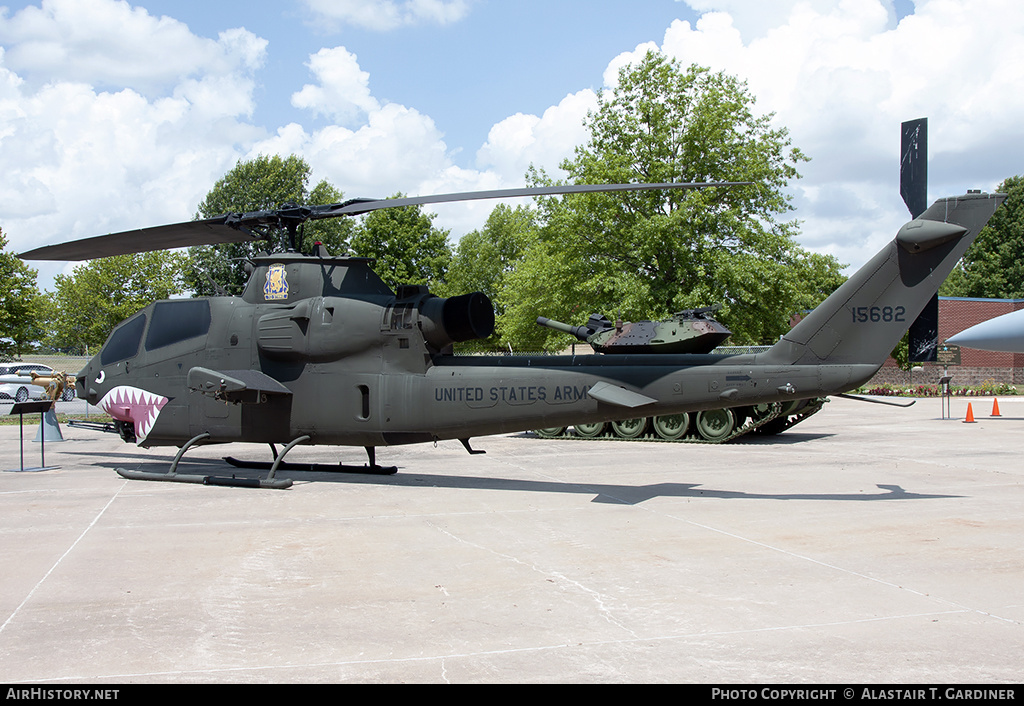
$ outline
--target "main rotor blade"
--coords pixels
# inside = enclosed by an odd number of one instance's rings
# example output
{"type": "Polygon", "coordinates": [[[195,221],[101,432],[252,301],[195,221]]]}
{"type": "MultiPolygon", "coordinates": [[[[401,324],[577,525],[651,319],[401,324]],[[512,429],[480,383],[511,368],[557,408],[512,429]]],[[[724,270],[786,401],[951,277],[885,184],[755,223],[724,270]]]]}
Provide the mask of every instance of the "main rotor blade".
{"type": "Polygon", "coordinates": [[[267,226],[286,225],[293,228],[305,221],[358,215],[382,209],[439,203],[565,194],[726,187],[751,184],[748,182],[720,182],[690,183],[607,184],[534,187],[444,194],[394,199],[354,199],[340,203],[318,206],[286,206],[279,210],[227,214],[208,219],[132,230],[37,248],[19,255],[21,259],[36,260],[75,261],[193,246],[253,241],[267,238],[267,226]]]}
{"type": "Polygon", "coordinates": [[[690,189],[747,185],[752,182],[690,182],[684,183],[601,184],[591,185],[568,185],[544,187],[531,187],[497,190],[443,194],[395,199],[358,199],[324,207],[312,207],[311,219],[321,219],[349,215],[358,215],[385,208],[395,208],[427,204],[477,200],[514,198],[530,196],[559,195],[579,193],[591,193],[680,189],[690,189]]]}
{"type": "Polygon", "coordinates": [[[94,237],[37,248],[19,255],[21,259],[32,260],[79,261],[125,254],[177,248],[206,244],[227,243],[257,240],[259,235],[224,224],[227,217],[220,216],[211,219],[138,229],[94,237]]]}

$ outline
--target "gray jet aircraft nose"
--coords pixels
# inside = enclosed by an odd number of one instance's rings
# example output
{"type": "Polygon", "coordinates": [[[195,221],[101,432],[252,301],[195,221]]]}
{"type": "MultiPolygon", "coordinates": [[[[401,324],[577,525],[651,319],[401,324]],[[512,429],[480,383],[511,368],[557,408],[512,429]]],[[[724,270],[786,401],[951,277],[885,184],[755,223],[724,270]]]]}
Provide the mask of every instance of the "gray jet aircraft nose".
{"type": "Polygon", "coordinates": [[[947,343],[975,349],[1000,352],[1024,353],[1024,309],[999,316],[971,327],[947,339],[947,343]]]}

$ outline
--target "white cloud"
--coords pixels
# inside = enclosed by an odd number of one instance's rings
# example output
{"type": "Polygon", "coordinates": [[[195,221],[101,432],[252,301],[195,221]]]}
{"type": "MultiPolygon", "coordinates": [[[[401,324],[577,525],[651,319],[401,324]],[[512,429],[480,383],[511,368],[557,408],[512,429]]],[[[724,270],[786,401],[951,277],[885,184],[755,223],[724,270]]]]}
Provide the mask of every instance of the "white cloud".
{"type": "MultiPolygon", "coordinates": [[[[732,20],[734,26],[747,41],[766,35],[768,31],[788,23],[795,13],[810,10],[819,14],[827,14],[829,10],[837,5],[846,4],[852,9],[855,4],[867,5],[856,0],[789,0],[774,0],[767,2],[760,0],[675,0],[683,2],[699,13],[704,14],[720,12],[728,15],[732,20]]],[[[895,17],[892,0],[883,0],[878,5],[886,14],[889,22],[893,22],[895,17]]]]}
{"type": "MultiPolygon", "coordinates": [[[[175,19],[157,18],[117,0],[45,0],[40,7],[28,7],[5,18],[0,28],[0,146],[6,161],[0,177],[0,203],[4,203],[1,225],[13,250],[131,228],[189,219],[205,193],[237,160],[261,153],[298,154],[309,160],[315,179],[327,178],[350,196],[388,196],[399,190],[413,194],[500,186],[492,175],[456,166],[433,119],[411,108],[378,100],[370,91],[369,76],[345,47],[326,48],[311,55],[307,65],[314,79],[292,95],[293,106],[335,123],[315,130],[292,122],[269,135],[250,121],[255,105],[255,74],[265,59],[267,42],[242,28],[222,31],[216,41],[199,37],[175,19]]],[[[456,18],[464,3],[414,2],[398,8],[409,17],[446,21],[456,18]]],[[[451,213],[454,228],[475,228],[478,214],[451,213]]],[[[54,273],[51,265],[36,263],[43,272],[42,285],[54,273]]]]}
{"type": "MultiPolygon", "coordinates": [[[[4,156],[4,168],[0,173],[0,203],[4,203],[1,225],[13,251],[106,232],[189,219],[210,185],[233,165],[241,149],[264,135],[246,119],[253,108],[253,71],[262,63],[266,42],[242,29],[226,30],[215,41],[196,37],[183,25],[110,0],[45,0],[40,8],[29,7],[0,22],[0,151],[4,156]],[[53,58],[73,58],[67,64],[53,58]]],[[[41,284],[55,272],[53,266],[33,262],[41,271],[41,284]]]]}
{"type": "Polygon", "coordinates": [[[483,168],[496,171],[507,181],[514,183],[522,181],[530,165],[545,168],[553,177],[560,162],[572,156],[575,146],[584,144],[589,137],[583,124],[588,112],[597,106],[596,94],[588,89],[566,96],[558,105],[548,108],[541,116],[518,114],[509,117],[493,126],[489,132],[487,141],[477,153],[478,164],[483,168]]]}
{"type": "MultiPolygon", "coordinates": [[[[209,187],[239,160],[260,153],[299,154],[309,161],[315,180],[326,178],[351,198],[519,187],[531,163],[558,177],[557,164],[587,139],[581,122],[596,100],[592,90],[575,91],[537,115],[514,114],[494,124],[471,164],[459,163],[432,117],[410,106],[385,101],[373,94],[371,78],[345,47],[326,48],[308,55],[309,82],[292,92],[292,106],[334,124],[303,120],[266,129],[253,124],[257,79],[267,55],[267,41],[244,29],[226,29],[213,39],[196,36],[185,24],[112,0],[47,0],[13,14],[0,9],[0,148],[6,168],[0,173],[1,224],[14,250],[116,230],[188,219],[209,187]]],[[[790,129],[794,144],[814,158],[792,190],[805,245],[859,266],[907,217],[897,192],[900,121],[929,117],[931,190],[933,197],[993,186],[1004,178],[1024,171],[1018,129],[1024,118],[1024,47],[1024,8],[1009,0],[978,0],[969,4],[923,0],[897,26],[889,1],[855,0],[765,3],[746,0],[690,0],[706,11],[695,23],[673,22],[658,44],[646,43],[609,61],[604,80],[612,86],[619,69],[651,48],[745,78],[761,112],[775,112],[777,123],[790,129]]],[[[340,21],[361,14],[363,24],[446,23],[465,17],[470,2],[307,3],[340,21]]],[[[484,223],[493,202],[437,206],[438,224],[459,235],[484,223]]]]}
{"type": "MultiPolygon", "coordinates": [[[[930,197],[962,193],[969,188],[993,189],[1000,180],[1024,171],[1024,156],[1019,146],[1019,126],[1024,115],[1024,48],[1018,38],[1024,35],[1024,7],[1011,0],[980,0],[970,3],[918,0],[913,13],[896,24],[890,1],[864,0],[765,3],[742,0],[686,0],[693,8],[707,12],[694,24],[677,20],[667,30],[660,48],[686,65],[696,63],[746,79],[761,113],[775,112],[777,125],[788,127],[794,144],[813,159],[799,168],[804,177],[793,185],[795,216],[803,222],[801,240],[806,246],[837,255],[842,261],[859,266],[909,217],[898,195],[900,122],[921,117],[929,117],[930,197]]],[[[654,45],[644,45],[613,60],[605,77],[612,81],[619,67],[636,60],[654,45]]]]}
{"type": "Polygon", "coordinates": [[[318,178],[326,178],[348,196],[388,196],[398,190],[414,190],[425,180],[432,178],[452,165],[443,137],[431,118],[411,108],[394,103],[382,103],[369,91],[369,75],[359,67],[356,57],[343,47],[319,50],[307,64],[317,81],[306,85],[292,96],[292,104],[315,115],[328,115],[338,123],[310,131],[298,124],[291,124],[278,130],[277,135],[252,145],[251,154],[265,153],[300,154],[306,158],[318,178]]]}
{"type": "Polygon", "coordinates": [[[159,92],[179,83],[183,77],[244,72],[258,68],[265,58],[266,41],[240,29],[224,31],[217,41],[196,36],[183,23],[168,17],[153,17],[144,9],[109,0],[43,0],[40,7],[28,6],[0,22],[0,44],[7,46],[6,65],[33,83],[81,82],[100,87],[130,88],[145,93],[159,92]]]}
{"type": "Polygon", "coordinates": [[[379,110],[380,104],[371,94],[369,88],[369,74],[360,69],[356,56],[342,47],[323,49],[311,57],[307,65],[319,80],[319,84],[308,84],[292,96],[291,102],[295,107],[309,110],[318,115],[326,115],[346,125],[354,123],[366,114],[379,110]]]}
{"type": "Polygon", "coordinates": [[[423,24],[447,25],[458,21],[467,16],[471,4],[470,0],[404,0],[397,2],[393,0],[305,0],[305,4],[312,12],[325,21],[352,25],[368,29],[382,31],[392,30],[404,26],[423,24]]]}
{"type": "MultiPolygon", "coordinates": [[[[485,145],[477,153],[477,169],[457,166],[438,126],[430,117],[402,104],[382,102],[371,94],[369,75],[359,67],[356,57],[343,47],[320,50],[307,64],[316,80],[292,96],[293,105],[319,115],[330,115],[338,124],[312,130],[295,123],[280,128],[275,135],[252,145],[249,157],[262,153],[300,154],[309,162],[317,179],[326,178],[348,197],[386,197],[398,192],[415,195],[496,189],[521,186],[530,163],[554,171],[561,160],[571,155],[573,146],[583,141],[582,119],[595,104],[595,96],[589,89],[566,97],[539,117],[516,114],[494,126],[485,145]]],[[[495,203],[487,201],[429,207],[439,215],[438,226],[451,229],[455,238],[483,224],[495,203]]]]}

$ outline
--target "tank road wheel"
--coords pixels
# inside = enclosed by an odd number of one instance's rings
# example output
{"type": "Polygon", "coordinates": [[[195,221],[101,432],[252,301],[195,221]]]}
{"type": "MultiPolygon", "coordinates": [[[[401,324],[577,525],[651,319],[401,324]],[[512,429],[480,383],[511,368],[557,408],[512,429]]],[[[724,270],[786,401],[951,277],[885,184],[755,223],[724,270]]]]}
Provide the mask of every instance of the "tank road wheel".
{"type": "Polygon", "coordinates": [[[732,411],[727,409],[707,410],[699,413],[696,420],[697,432],[706,440],[714,442],[719,442],[725,439],[733,432],[735,425],[735,417],[732,411]]]}
{"type": "Polygon", "coordinates": [[[561,436],[565,431],[567,427],[554,427],[550,428],[537,429],[535,432],[539,437],[549,439],[561,436]]]}
{"type": "Polygon", "coordinates": [[[807,400],[794,400],[784,404],[782,411],[783,416],[792,414],[807,403],[807,400]]]}
{"type": "Polygon", "coordinates": [[[689,428],[690,419],[688,413],[684,413],[673,415],[666,415],[655,417],[652,422],[655,433],[662,439],[673,441],[681,438],[685,435],[689,428]]]}
{"type": "Polygon", "coordinates": [[[789,421],[788,417],[799,409],[807,400],[795,400],[783,404],[781,414],[776,418],[759,427],[757,431],[767,435],[775,435],[780,433],[789,427],[789,421]]]}
{"type": "Polygon", "coordinates": [[[647,418],[634,418],[636,419],[625,420],[612,422],[612,428],[616,435],[623,438],[630,439],[634,439],[643,435],[647,427],[647,418]]]}
{"type": "Polygon", "coordinates": [[[580,424],[574,425],[575,435],[585,438],[594,438],[603,434],[607,425],[603,422],[598,423],[580,424]]]}

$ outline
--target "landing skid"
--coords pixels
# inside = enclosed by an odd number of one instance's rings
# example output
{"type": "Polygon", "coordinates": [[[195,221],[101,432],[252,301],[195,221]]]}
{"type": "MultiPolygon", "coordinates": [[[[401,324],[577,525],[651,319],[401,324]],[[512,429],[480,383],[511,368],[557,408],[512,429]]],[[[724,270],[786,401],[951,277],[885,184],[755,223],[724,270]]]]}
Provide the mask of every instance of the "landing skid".
{"type": "Polygon", "coordinates": [[[253,487],[275,489],[286,489],[292,485],[292,479],[276,479],[275,476],[285,454],[294,446],[310,438],[302,435],[290,442],[279,456],[275,455],[275,461],[266,479],[253,479],[217,476],[204,476],[192,474],[177,474],[177,467],[184,453],[193,445],[201,445],[210,438],[210,434],[205,432],[192,438],[180,448],[166,473],[156,473],[135,471],[119,468],[115,470],[118,474],[128,479],[154,481],[192,483],[196,484],[241,487],[253,487]]]}
{"type": "MultiPolygon", "coordinates": [[[[370,465],[357,466],[353,465],[312,463],[282,463],[278,464],[278,470],[308,472],[325,472],[378,475],[392,475],[398,472],[397,466],[382,467],[371,461],[370,465]]],[[[264,470],[272,468],[275,462],[248,461],[224,456],[225,461],[234,467],[264,470]]]]}
{"type": "Polygon", "coordinates": [[[292,479],[255,479],[220,476],[204,476],[189,474],[156,473],[126,470],[128,469],[116,468],[117,473],[125,478],[133,480],[158,481],[188,483],[207,485],[239,487],[247,487],[271,489],[285,489],[291,487],[292,479]]]}
{"type": "Polygon", "coordinates": [[[279,455],[274,444],[270,444],[274,459],[272,462],[262,462],[248,461],[225,457],[225,461],[238,468],[270,470],[266,479],[238,478],[234,476],[207,476],[192,474],[177,474],[177,467],[183,455],[191,446],[204,444],[209,438],[209,433],[203,433],[191,439],[179,449],[167,473],[158,473],[135,471],[119,468],[115,470],[123,477],[134,480],[177,482],[209,485],[279,489],[290,488],[293,482],[291,479],[276,479],[277,470],[286,470],[312,472],[336,472],[381,475],[391,475],[397,473],[397,466],[383,467],[375,463],[375,447],[365,447],[369,461],[369,466],[353,466],[310,463],[284,463],[283,458],[294,446],[309,440],[309,436],[301,436],[289,442],[279,455]]]}

